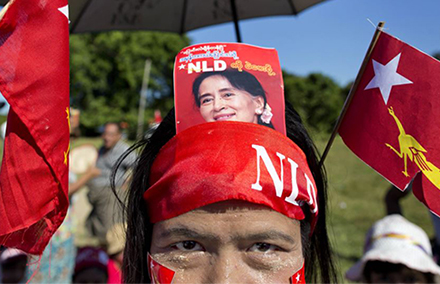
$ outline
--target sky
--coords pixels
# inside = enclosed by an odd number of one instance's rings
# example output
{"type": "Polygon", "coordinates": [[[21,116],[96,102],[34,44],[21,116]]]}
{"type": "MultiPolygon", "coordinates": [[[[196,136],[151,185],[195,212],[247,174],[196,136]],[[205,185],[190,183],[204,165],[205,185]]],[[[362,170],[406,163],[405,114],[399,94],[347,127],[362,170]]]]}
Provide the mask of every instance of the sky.
{"type": "MultiPolygon", "coordinates": [[[[295,16],[277,16],[246,20],[240,22],[241,33],[243,42],[264,47],[274,47],[278,52],[280,61],[283,69],[296,75],[305,76],[313,72],[322,73],[330,77],[342,87],[354,80],[357,74],[375,30],[375,26],[381,21],[385,21],[385,31],[424,52],[431,55],[440,51],[440,0],[328,0],[306,10],[295,16]]],[[[232,42],[236,41],[233,23],[228,23],[194,30],[188,33],[193,44],[209,42],[232,42]]]]}
{"type": "MultiPolygon", "coordinates": [[[[385,31],[422,51],[431,55],[440,51],[440,0],[435,0],[328,0],[305,10],[296,16],[277,16],[246,20],[240,22],[242,42],[265,47],[274,47],[278,52],[282,68],[294,74],[302,76],[307,75],[312,72],[319,72],[329,76],[342,86],[354,81],[372,38],[377,24],[381,21],[385,21],[385,31]]],[[[219,41],[228,42],[236,41],[234,26],[230,23],[195,30],[187,34],[194,44],[198,43],[219,41]]]]}

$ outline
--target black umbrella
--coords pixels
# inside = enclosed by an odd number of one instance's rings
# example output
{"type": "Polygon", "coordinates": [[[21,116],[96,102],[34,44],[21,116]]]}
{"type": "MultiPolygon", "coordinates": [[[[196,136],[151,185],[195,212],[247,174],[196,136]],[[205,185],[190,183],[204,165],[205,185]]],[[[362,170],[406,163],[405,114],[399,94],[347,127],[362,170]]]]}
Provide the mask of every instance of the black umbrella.
{"type": "MultiPolygon", "coordinates": [[[[70,20],[71,20],[70,29],[71,33],[97,32],[115,30],[151,30],[177,33],[181,34],[199,28],[234,21],[237,41],[242,42],[238,24],[238,20],[277,15],[295,15],[308,8],[325,0],[69,0],[70,20]]],[[[0,0],[0,4],[6,4],[8,0],[0,0]]]]}

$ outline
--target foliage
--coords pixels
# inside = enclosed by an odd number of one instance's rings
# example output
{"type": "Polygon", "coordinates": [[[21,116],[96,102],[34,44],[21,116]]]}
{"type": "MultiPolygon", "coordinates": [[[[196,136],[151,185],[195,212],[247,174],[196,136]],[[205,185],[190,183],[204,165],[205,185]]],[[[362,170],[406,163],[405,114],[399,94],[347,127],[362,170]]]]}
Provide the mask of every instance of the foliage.
{"type": "MultiPolygon", "coordinates": [[[[134,133],[136,128],[139,97],[144,71],[144,66],[147,59],[152,61],[149,85],[149,94],[148,103],[149,109],[158,108],[162,110],[172,107],[172,89],[174,57],[181,49],[189,44],[189,39],[185,36],[180,36],[175,34],[154,32],[123,32],[118,31],[107,33],[72,35],[70,39],[71,56],[70,60],[71,78],[71,106],[81,110],[81,123],[86,135],[98,129],[96,128],[108,121],[126,121],[129,125],[130,134],[134,133]]],[[[152,117],[152,111],[146,111],[146,117],[152,117]]]]}
{"type": "Polygon", "coordinates": [[[351,88],[354,83],[354,81],[347,84],[347,85],[341,88],[341,90],[340,94],[343,101],[345,101],[349,93],[351,88]]]}
{"type": "Polygon", "coordinates": [[[290,74],[286,72],[283,72],[283,76],[285,89],[285,97],[290,101],[300,114],[306,125],[318,131],[330,132],[333,128],[342,107],[344,101],[341,88],[330,78],[321,74],[313,73],[305,77],[301,77],[290,74]]]}

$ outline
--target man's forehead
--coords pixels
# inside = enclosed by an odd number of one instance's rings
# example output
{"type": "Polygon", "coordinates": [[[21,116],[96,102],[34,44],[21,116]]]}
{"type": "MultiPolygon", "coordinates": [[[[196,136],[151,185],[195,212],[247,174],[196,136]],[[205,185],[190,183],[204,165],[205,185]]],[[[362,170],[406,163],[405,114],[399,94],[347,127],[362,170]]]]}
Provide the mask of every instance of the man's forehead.
{"type": "Polygon", "coordinates": [[[113,124],[107,124],[104,129],[104,132],[109,133],[119,133],[119,129],[117,125],[113,124]]]}
{"type": "Polygon", "coordinates": [[[155,225],[156,229],[166,236],[177,235],[186,235],[190,237],[193,235],[205,235],[211,238],[247,238],[252,237],[280,238],[289,239],[281,235],[290,235],[299,234],[300,230],[299,221],[288,217],[265,206],[239,201],[228,201],[208,205],[191,211],[173,218],[160,222],[155,225]]]}
{"type": "Polygon", "coordinates": [[[207,213],[205,212],[220,213],[235,212],[239,211],[244,212],[250,211],[255,212],[260,211],[272,211],[277,212],[266,205],[257,204],[242,200],[227,200],[223,201],[214,203],[192,210],[193,213],[207,213]]]}
{"type": "Polygon", "coordinates": [[[260,223],[263,227],[266,222],[274,222],[274,224],[279,224],[284,223],[288,225],[293,224],[297,224],[299,227],[299,221],[288,217],[274,210],[267,206],[240,200],[228,200],[210,204],[197,208],[173,218],[167,224],[177,223],[181,220],[186,220],[201,219],[204,221],[199,225],[202,225],[211,222],[220,222],[224,221],[229,222],[235,222],[239,223],[244,222],[252,222],[254,227],[260,223]]]}
{"type": "MultiPolygon", "coordinates": [[[[229,230],[222,227],[204,224],[208,226],[199,226],[193,223],[178,223],[168,226],[161,226],[155,229],[159,235],[158,237],[162,239],[178,237],[176,238],[186,238],[194,240],[203,240],[219,242],[233,242],[250,241],[255,242],[262,241],[279,240],[291,243],[299,243],[301,239],[300,234],[300,230],[292,230],[296,232],[294,233],[290,230],[286,230],[286,228],[280,228],[275,225],[260,227],[253,226],[253,224],[249,224],[246,226],[242,226],[238,229],[229,230]]],[[[293,223],[292,227],[296,225],[293,223]]]]}

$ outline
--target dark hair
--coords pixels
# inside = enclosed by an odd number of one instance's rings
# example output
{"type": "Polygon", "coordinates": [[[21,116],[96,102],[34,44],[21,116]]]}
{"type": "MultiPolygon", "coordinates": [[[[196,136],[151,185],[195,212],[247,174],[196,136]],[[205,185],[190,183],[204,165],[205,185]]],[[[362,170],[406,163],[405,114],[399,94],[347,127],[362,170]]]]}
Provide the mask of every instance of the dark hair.
{"type": "MultiPolygon", "coordinates": [[[[365,265],[363,272],[363,276],[367,283],[372,283],[372,273],[374,272],[378,274],[386,275],[390,273],[401,273],[404,268],[421,273],[425,279],[425,283],[435,283],[435,279],[434,274],[428,272],[424,272],[412,269],[400,263],[392,263],[384,261],[374,260],[369,260],[365,265]]],[[[408,283],[410,282],[405,282],[408,283]]]]}
{"type": "MultiPolygon", "coordinates": [[[[175,122],[174,109],[172,109],[163,120],[157,129],[150,138],[142,140],[133,145],[118,161],[115,167],[114,174],[119,165],[128,154],[142,147],[133,175],[124,210],[127,223],[127,235],[124,256],[123,275],[124,283],[148,283],[147,258],[151,242],[153,224],[149,220],[146,204],[143,198],[143,194],[149,187],[149,173],[154,160],[159,151],[175,134],[175,122]]],[[[297,144],[305,153],[318,190],[318,199],[319,211],[318,220],[312,236],[310,236],[310,218],[306,217],[301,223],[301,230],[306,276],[307,282],[337,283],[338,278],[336,272],[326,226],[326,202],[327,198],[326,189],[327,185],[325,170],[319,166],[317,150],[303,125],[299,115],[287,101],[286,104],[286,124],[287,136],[297,144]]]]}
{"type": "Polygon", "coordinates": [[[111,121],[112,122],[106,122],[103,127],[103,131],[104,133],[104,129],[109,125],[115,125],[117,128],[118,133],[122,133],[122,128],[120,123],[111,121]]]}
{"type": "MultiPolygon", "coordinates": [[[[199,90],[200,86],[204,80],[212,76],[219,76],[223,77],[228,80],[233,87],[239,90],[246,91],[254,97],[262,97],[264,101],[264,108],[266,108],[267,102],[266,93],[264,89],[260,83],[255,76],[248,72],[243,70],[241,71],[234,69],[227,69],[223,71],[205,72],[200,75],[194,80],[192,90],[196,104],[200,109],[199,90]]],[[[258,117],[258,124],[268,126],[274,128],[272,123],[267,124],[261,120],[261,114],[258,117]]]]}

